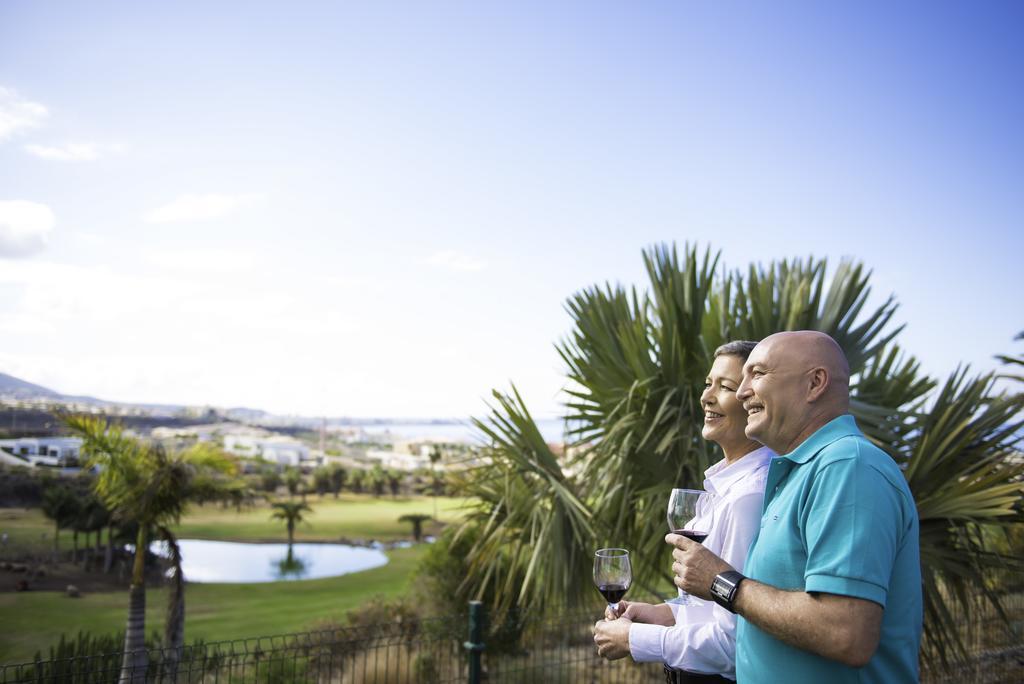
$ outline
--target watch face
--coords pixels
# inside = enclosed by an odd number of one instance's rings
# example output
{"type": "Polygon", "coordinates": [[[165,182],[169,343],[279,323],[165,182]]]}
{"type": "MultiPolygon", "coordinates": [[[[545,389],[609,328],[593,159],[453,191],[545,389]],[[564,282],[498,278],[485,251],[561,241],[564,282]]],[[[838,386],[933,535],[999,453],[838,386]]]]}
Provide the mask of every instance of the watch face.
{"type": "Polygon", "coordinates": [[[712,593],[716,594],[723,598],[727,597],[729,593],[729,588],[723,579],[716,577],[711,588],[712,593]]]}

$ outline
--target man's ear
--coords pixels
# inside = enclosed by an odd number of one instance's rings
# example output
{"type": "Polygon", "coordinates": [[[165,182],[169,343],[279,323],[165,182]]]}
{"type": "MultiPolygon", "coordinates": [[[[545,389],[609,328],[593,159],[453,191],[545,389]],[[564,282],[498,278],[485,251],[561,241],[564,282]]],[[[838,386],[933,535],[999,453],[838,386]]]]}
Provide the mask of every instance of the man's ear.
{"type": "Polygon", "coordinates": [[[809,374],[810,378],[808,388],[807,400],[812,403],[820,399],[825,394],[831,383],[831,378],[827,369],[823,367],[818,367],[811,370],[809,374]]]}

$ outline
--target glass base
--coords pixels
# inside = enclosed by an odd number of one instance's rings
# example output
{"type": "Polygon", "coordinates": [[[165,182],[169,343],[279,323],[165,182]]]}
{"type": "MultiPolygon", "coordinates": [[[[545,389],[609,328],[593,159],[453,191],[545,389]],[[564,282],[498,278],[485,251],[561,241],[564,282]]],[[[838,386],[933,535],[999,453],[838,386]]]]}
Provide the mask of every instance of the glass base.
{"type": "Polygon", "coordinates": [[[665,603],[670,604],[684,606],[688,606],[697,605],[695,599],[688,594],[684,593],[672,599],[665,600],[665,603]]]}

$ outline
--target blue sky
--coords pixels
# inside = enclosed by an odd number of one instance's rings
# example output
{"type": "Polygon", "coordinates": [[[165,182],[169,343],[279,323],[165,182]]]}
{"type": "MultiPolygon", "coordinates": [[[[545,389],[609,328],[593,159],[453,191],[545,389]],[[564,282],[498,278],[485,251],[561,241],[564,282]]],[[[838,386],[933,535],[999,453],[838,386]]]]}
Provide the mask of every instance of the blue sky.
{"type": "Polygon", "coordinates": [[[556,415],[563,374],[552,344],[570,329],[564,298],[594,282],[642,283],[641,249],[655,242],[693,242],[718,248],[729,267],[793,256],[854,257],[872,267],[875,293],[899,298],[904,344],[931,373],[944,375],[962,361],[987,370],[1024,324],[1019,271],[1024,244],[1023,11],[1020,3],[851,3],[843,9],[818,3],[241,3],[9,2],[0,5],[0,370],[67,392],[124,400],[245,405],[301,414],[460,416],[480,412],[490,388],[517,382],[536,414],[556,415]]]}

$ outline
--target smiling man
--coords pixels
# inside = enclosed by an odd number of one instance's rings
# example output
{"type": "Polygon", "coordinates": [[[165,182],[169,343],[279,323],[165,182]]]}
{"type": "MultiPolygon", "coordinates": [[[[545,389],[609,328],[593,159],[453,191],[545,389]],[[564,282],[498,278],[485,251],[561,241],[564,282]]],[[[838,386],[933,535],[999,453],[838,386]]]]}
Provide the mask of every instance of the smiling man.
{"type": "Polygon", "coordinates": [[[668,535],[665,540],[674,545],[676,584],[689,593],[716,601],[739,615],[737,638],[737,679],[741,682],[916,682],[922,615],[918,520],[914,502],[903,475],[892,459],[863,436],[849,412],[849,366],[836,341],[821,332],[804,331],[775,334],[760,342],[749,357],[737,395],[748,412],[746,434],[780,454],[770,464],[760,530],[750,549],[744,577],[707,549],[679,535],[668,535]]]}

